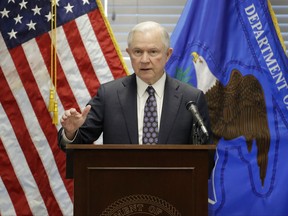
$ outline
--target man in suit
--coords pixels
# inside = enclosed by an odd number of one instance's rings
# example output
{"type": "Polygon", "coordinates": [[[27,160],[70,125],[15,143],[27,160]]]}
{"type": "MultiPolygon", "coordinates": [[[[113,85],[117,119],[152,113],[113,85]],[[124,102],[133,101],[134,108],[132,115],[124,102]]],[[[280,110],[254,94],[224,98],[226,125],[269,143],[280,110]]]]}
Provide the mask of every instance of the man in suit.
{"type": "Polygon", "coordinates": [[[187,144],[191,143],[191,135],[193,120],[192,113],[185,108],[188,101],[194,101],[197,107],[210,136],[207,142],[211,143],[212,140],[208,110],[203,92],[187,84],[170,77],[165,71],[165,65],[172,53],[169,36],[166,30],[160,24],[153,22],[143,22],[135,26],[130,32],[128,36],[128,47],[126,50],[129,54],[134,72],[132,75],[109,82],[101,85],[95,97],[91,99],[87,106],[80,113],[73,108],[66,110],[61,119],[62,128],[59,130],[58,139],[60,147],[64,150],[67,143],[92,144],[103,133],[103,144],[187,144]],[[153,132],[157,138],[148,143],[142,139],[148,135],[142,129],[148,127],[144,121],[144,107],[149,95],[146,90],[148,86],[152,86],[155,92],[153,96],[154,105],[156,113],[155,121],[156,128],[153,132]]]}

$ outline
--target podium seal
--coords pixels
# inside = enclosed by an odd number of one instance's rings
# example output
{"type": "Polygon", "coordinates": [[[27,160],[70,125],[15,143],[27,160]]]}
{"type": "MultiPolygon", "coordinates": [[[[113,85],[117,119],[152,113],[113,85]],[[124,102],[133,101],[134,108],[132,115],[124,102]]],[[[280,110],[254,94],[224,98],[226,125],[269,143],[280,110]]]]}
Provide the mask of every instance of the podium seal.
{"type": "Polygon", "coordinates": [[[150,195],[140,194],[138,195],[132,195],[125,197],[122,198],[113,203],[104,210],[101,214],[101,216],[141,216],[145,215],[156,216],[181,216],[181,215],[175,207],[164,200],[157,197],[150,195]]]}

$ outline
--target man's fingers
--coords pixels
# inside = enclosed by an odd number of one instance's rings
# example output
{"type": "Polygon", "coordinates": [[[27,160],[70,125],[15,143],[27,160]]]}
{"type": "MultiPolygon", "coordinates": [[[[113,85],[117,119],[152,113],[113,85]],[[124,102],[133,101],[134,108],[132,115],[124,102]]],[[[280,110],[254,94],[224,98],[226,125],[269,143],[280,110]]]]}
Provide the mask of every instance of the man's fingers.
{"type": "Polygon", "coordinates": [[[69,109],[71,110],[67,110],[69,111],[71,115],[74,115],[78,113],[76,109],[74,108],[69,109]]]}
{"type": "Polygon", "coordinates": [[[72,115],[76,115],[77,113],[76,109],[74,108],[70,108],[72,109],[66,110],[64,112],[64,114],[63,114],[61,119],[65,120],[72,115]]]}
{"type": "Polygon", "coordinates": [[[65,111],[60,120],[61,124],[62,123],[66,120],[71,117],[82,118],[86,118],[91,108],[91,105],[87,105],[89,106],[86,106],[82,112],[83,113],[79,113],[75,108],[73,108],[66,110],[65,111]]]}
{"type": "Polygon", "coordinates": [[[75,108],[71,108],[71,109],[65,111],[64,114],[64,115],[68,117],[68,116],[75,115],[78,113],[76,109],[75,108]]]}
{"type": "Polygon", "coordinates": [[[86,118],[91,108],[91,105],[87,105],[83,110],[82,112],[82,116],[85,118],[86,118]]]}

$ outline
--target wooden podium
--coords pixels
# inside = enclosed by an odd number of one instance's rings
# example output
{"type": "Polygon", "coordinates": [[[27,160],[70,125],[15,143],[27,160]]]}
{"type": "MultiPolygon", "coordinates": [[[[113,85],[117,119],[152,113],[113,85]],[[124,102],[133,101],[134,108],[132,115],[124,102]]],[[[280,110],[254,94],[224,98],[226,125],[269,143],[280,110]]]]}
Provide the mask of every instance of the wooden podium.
{"type": "Polygon", "coordinates": [[[74,191],[74,215],[120,216],[131,215],[135,216],[140,215],[179,216],[208,215],[208,151],[216,149],[214,145],[76,145],[67,145],[67,150],[73,152],[74,191]]]}

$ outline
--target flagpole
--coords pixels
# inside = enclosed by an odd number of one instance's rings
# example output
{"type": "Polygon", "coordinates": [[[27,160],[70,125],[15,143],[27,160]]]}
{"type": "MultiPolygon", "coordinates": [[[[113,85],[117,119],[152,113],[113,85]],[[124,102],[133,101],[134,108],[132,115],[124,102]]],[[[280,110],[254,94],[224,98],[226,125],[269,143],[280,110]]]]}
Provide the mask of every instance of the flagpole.
{"type": "Polygon", "coordinates": [[[51,78],[50,93],[48,110],[53,113],[53,116],[52,123],[56,125],[58,124],[58,104],[56,95],[57,89],[57,30],[56,32],[57,26],[57,9],[56,0],[52,0],[51,3],[51,72],[50,70],[51,78]]]}

